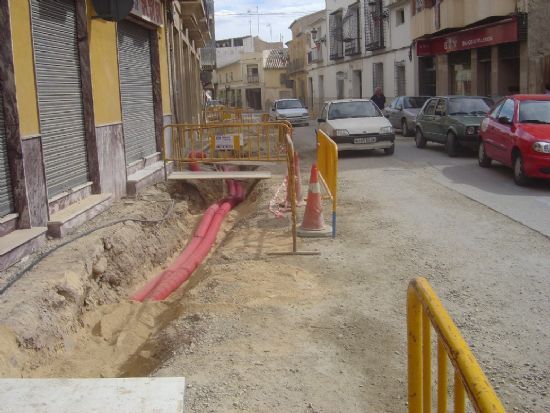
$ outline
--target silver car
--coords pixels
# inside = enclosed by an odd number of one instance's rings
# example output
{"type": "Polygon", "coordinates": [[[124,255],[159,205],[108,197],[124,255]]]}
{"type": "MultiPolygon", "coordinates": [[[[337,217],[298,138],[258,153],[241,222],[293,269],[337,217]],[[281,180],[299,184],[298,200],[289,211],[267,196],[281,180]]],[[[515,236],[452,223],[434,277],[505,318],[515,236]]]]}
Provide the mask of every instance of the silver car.
{"type": "Polygon", "coordinates": [[[303,124],[307,126],[309,123],[309,114],[307,109],[299,99],[281,99],[273,101],[270,111],[270,119],[275,120],[287,120],[293,125],[303,124]]]}
{"type": "Polygon", "coordinates": [[[385,108],[384,113],[394,128],[401,129],[403,136],[409,136],[415,133],[416,121],[416,117],[422,107],[429,97],[427,96],[399,96],[393,100],[389,106],[385,108]]]}

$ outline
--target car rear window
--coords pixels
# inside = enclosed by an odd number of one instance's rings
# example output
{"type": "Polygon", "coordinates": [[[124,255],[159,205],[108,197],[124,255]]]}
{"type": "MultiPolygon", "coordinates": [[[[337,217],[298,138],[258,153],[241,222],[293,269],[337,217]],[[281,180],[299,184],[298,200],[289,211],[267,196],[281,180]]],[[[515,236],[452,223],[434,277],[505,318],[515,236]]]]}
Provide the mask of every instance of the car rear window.
{"type": "Polygon", "coordinates": [[[493,104],[492,100],[488,98],[450,98],[449,101],[449,115],[483,115],[488,113],[490,109],[493,104]]]}
{"type": "Polygon", "coordinates": [[[427,101],[428,97],[404,97],[403,100],[403,107],[406,108],[421,108],[424,104],[427,101]]]}
{"type": "Polygon", "coordinates": [[[371,101],[354,101],[352,102],[340,102],[331,104],[329,109],[328,120],[350,118],[375,117],[382,116],[380,111],[371,101]]]}
{"type": "Polygon", "coordinates": [[[283,100],[285,101],[281,101],[277,102],[277,109],[290,109],[303,108],[303,106],[300,100],[283,100]]]}
{"type": "Polygon", "coordinates": [[[519,107],[519,123],[525,123],[550,124],[550,101],[542,100],[539,101],[535,100],[530,100],[526,101],[521,101],[519,107]]]}

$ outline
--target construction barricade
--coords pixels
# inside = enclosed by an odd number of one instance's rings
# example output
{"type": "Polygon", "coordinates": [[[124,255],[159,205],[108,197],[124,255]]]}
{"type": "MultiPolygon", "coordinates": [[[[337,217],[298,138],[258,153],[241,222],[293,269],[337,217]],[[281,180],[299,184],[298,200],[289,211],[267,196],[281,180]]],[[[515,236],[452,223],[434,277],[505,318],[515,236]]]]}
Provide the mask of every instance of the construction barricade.
{"type": "Polygon", "coordinates": [[[209,124],[232,123],[254,123],[263,121],[263,113],[258,113],[250,109],[236,108],[221,106],[214,106],[204,110],[202,116],[202,124],[209,124]]]}
{"type": "MultiPolygon", "coordinates": [[[[201,172],[187,172],[188,165],[207,163],[212,164],[255,165],[265,162],[286,163],[289,184],[293,246],[292,252],[297,254],[296,229],[296,208],[295,183],[294,148],[292,140],[292,127],[286,122],[259,122],[257,123],[217,123],[196,125],[190,124],[171,124],[164,126],[162,155],[165,166],[165,177],[170,180],[187,179],[201,179],[201,172]]],[[[251,172],[240,171],[215,171],[208,174],[209,178],[217,178],[221,179],[230,178],[237,179],[241,176],[249,178],[267,178],[270,174],[259,174],[255,175],[251,172]]]]}
{"type": "Polygon", "coordinates": [[[338,151],[337,144],[325,133],[318,129],[316,134],[317,136],[317,164],[320,180],[328,195],[331,201],[332,213],[332,237],[334,238],[336,234],[336,216],[337,194],[338,159],[338,151]]]}
{"type": "Polygon", "coordinates": [[[165,162],[172,162],[174,170],[183,170],[186,164],[199,161],[205,163],[216,163],[234,161],[279,162],[286,162],[288,149],[287,136],[291,137],[291,128],[286,123],[278,122],[256,123],[230,123],[199,125],[187,124],[168,124],[163,129],[163,158],[165,162]]]}
{"type": "Polygon", "coordinates": [[[408,372],[408,413],[427,413],[432,411],[432,378],[431,327],[436,331],[437,339],[437,413],[447,413],[448,395],[448,362],[449,358],[454,368],[454,412],[462,413],[466,412],[466,394],[472,407],[477,413],[505,413],[504,408],[461,334],[428,282],[425,278],[417,277],[410,282],[407,295],[408,372]]]}

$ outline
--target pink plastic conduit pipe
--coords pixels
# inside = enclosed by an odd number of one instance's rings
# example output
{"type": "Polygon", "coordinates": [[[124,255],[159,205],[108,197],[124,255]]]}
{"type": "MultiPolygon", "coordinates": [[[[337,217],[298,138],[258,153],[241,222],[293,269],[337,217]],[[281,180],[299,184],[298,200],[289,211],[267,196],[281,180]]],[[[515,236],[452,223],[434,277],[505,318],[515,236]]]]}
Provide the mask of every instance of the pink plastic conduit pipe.
{"type": "Polygon", "coordinates": [[[184,282],[190,277],[193,272],[208,254],[215,241],[222,223],[227,214],[237,205],[244,200],[245,194],[245,190],[241,183],[228,179],[227,184],[229,197],[210,206],[205,213],[191,241],[184,250],[169,267],[154,278],[130,298],[137,301],[151,300],[156,301],[165,299],[184,282]]]}

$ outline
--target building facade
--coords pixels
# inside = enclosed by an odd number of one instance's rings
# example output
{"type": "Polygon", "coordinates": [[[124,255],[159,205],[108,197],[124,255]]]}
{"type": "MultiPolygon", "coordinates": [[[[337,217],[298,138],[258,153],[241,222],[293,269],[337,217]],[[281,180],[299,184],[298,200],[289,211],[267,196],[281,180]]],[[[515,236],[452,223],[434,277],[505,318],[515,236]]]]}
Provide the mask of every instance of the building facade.
{"type": "Polygon", "coordinates": [[[287,86],[288,49],[278,48],[265,50],[258,52],[241,53],[238,61],[216,68],[216,85],[219,98],[230,106],[248,108],[256,110],[269,110],[270,105],[275,99],[292,97],[292,89],[287,86]]]}
{"type": "Polygon", "coordinates": [[[374,0],[368,1],[326,0],[326,11],[310,14],[303,29],[311,36],[311,45],[306,55],[307,89],[312,94],[307,99],[315,114],[319,112],[321,104],[326,100],[346,98],[363,98],[372,96],[376,87],[380,87],[389,101],[396,96],[415,93],[415,65],[411,53],[410,22],[411,0],[374,0]]]}
{"type": "Polygon", "coordinates": [[[308,53],[316,47],[311,32],[312,24],[318,21],[324,15],[324,11],[320,11],[295,20],[289,27],[292,33],[292,39],[287,43],[289,54],[288,77],[293,89],[293,97],[300,99],[305,103],[311,102],[311,90],[308,83],[308,53]]]}
{"type": "MultiPolygon", "coordinates": [[[[281,42],[266,42],[257,37],[247,36],[238,38],[216,40],[216,56],[217,66],[213,79],[216,96],[230,106],[250,108],[257,110],[265,110],[267,102],[273,97],[273,85],[272,78],[274,71],[283,69],[266,67],[270,53],[284,61],[284,71],[286,71],[288,60],[287,52],[271,52],[275,50],[284,50],[281,42]]],[[[279,89],[284,89],[283,94],[289,91],[285,86],[279,89]]]]}
{"type": "MultiPolygon", "coordinates": [[[[166,33],[172,33],[174,11],[181,3],[176,1],[144,0],[135,3],[129,15],[118,23],[106,20],[97,15],[91,0],[8,0],[0,2],[0,97],[0,270],[27,254],[45,240],[45,235],[62,236],[68,231],[108,207],[114,200],[127,195],[133,195],[144,183],[141,177],[159,177],[163,125],[173,121],[173,92],[188,85],[171,82],[174,78],[168,51],[174,49],[174,43],[166,33]]],[[[196,64],[188,59],[185,71],[196,66],[198,89],[188,95],[201,94],[198,78],[199,59],[197,54],[196,64]]],[[[209,38],[209,27],[205,25],[197,28],[203,37],[209,38]]],[[[198,9],[183,10],[181,16],[204,13],[198,9]]],[[[192,27],[187,27],[187,33],[192,33],[192,27]]]]}
{"type": "Polygon", "coordinates": [[[423,1],[417,0],[413,2],[411,36],[415,43],[415,54],[418,59],[418,91],[422,94],[459,94],[491,96],[496,97],[512,93],[539,93],[544,91],[545,78],[550,54],[550,47],[547,40],[550,36],[548,21],[550,14],[548,2],[527,0],[488,0],[481,2],[469,0],[441,0],[423,1]]]}

